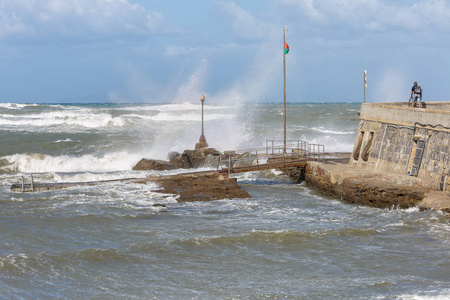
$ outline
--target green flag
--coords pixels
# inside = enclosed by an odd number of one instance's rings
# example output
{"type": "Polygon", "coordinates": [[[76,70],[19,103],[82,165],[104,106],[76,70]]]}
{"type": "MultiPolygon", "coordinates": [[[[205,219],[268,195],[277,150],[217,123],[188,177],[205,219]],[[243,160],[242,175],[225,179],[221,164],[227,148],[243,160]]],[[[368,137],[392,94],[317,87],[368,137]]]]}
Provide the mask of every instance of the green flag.
{"type": "Polygon", "coordinates": [[[285,41],[284,46],[284,53],[287,54],[289,53],[289,47],[287,43],[285,41]]]}

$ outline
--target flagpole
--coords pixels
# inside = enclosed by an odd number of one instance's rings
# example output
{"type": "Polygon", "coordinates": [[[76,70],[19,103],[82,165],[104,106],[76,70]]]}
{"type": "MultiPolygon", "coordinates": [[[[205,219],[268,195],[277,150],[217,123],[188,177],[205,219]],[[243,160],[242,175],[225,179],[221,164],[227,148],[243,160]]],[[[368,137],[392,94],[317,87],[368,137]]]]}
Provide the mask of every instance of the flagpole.
{"type": "Polygon", "coordinates": [[[284,117],[284,144],[283,155],[286,156],[286,68],[285,49],[285,34],[286,24],[283,28],[283,83],[284,99],[283,104],[284,102],[284,107],[283,111],[284,117]]]}
{"type": "Polygon", "coordinates": [[[366,95],[367,79],[367,72],[368,71],[364,70],[364,75],[363,73],[364,80],[363,85],[364,83],[364,104],[365,102],[366,95]]]}

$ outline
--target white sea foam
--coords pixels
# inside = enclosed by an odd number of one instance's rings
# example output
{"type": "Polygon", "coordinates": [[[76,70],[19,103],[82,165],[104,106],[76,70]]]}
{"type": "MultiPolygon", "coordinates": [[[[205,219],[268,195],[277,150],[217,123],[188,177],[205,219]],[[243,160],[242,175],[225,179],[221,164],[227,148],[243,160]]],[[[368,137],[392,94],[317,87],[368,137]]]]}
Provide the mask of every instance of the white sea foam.
{"type": "Polygon", "coordinates": [[[6,160],[9,164],[1,168],[5,170],[15,170],[19,172],[30,173],[64,172],[105,172],[125,170],[130,170],[143,156],[139,154],[131,154],[124,152],[115,152],[98,157],[93,155],[73,156],[66,155],[62,156],[54,156],[38,154],[16,154],[0,158],[6,160]]]}
{"type": "Polygon", "coordinates": [[[308,138],[304,139],[306,140],[311,144],[317,144],[324,145],[326,153],[327,152],[351,152],[353,148],[353,141],[349,140],[350,141],[343,141],[334,137],[335,136],[323,136],[321,137],[308,138]]]}
{"type": "Polygon", "coordinates": [[[312,127],[311,130],[317,131],[322,133],[338,135],[342,135],[355,134],[355,132],[353,131],[343,131],[327,129],[323,127],[312,127]]]}
{"type": "MultiPolygon", "coordinates": [[[[64,140],[60,140],[54,141],[54,143],[58,143],[71,142],[75,142],[69,138],[68,138],[64,140]]],[[[81,141],[76,141],[79,142],[81,141]]]]}
{"type": "Polygon", "coordinates": [[[0,103],[0,108],[3,108],[17,110],[23,109],[24,107],[31,106],[38,106],[35,104],[28,104],[10,103],[0,103]]]}
{"type": "Polygon", "coordinates": [[[49,173],[42,175],[34,175],[42,181],[49,182],[85,182],[102,181],[123,179],[138,178],[144,178],[149,175],[155,175],[155,172],[150,172],[136,174],[136,172],[128,171],[123,171],[119,172],[104,172],[98,173],[98,172],[68,173],[49,173]]]}
{"type": "Polygon", "coordinates": [[[25,128],[28,126],[34,127],[41,127],[60,126],[62,125],[71,127],[94,128],[99,128],[111,126],[115,126],[119,127],[123,126],[127,123],[123,117],[113,117],[112,115],[104,113],[95,113],[89,110],[81,110],[77,111],[61,111],[47,112],[38,114],[18,115],[2,115],[0,121],[0,125],[25,128]]]}
{"type": "Polygon", "coordinates": [[[442,293],[441,291],[439,294],[440,295],[399,295],[398,297],[399,299],[410,300],[448,300],[449,298],[450,293],[450,289],[447,289],[447,290],[442,293]]]}

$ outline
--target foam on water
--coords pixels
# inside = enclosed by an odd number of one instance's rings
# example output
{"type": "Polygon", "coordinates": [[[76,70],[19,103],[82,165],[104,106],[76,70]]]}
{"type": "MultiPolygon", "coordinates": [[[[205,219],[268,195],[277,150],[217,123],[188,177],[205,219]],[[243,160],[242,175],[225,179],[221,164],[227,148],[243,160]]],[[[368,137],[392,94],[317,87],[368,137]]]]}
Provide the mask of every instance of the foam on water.
{"type": "Polygon", "coordinates": [[[73,129],[74,128],[102,128],[112,126],[121,127],[127,124],[123,117],[113,117],[112,115],[104,113],[96,113],[91,110],[81,110],[79,111],[64,111],[46,112],[38,114],[16,115],[10,115],[2,114],[0,120],[0,125],[5,126],[14,127],[18,130],[23,129],[34,130],[38,127],[50,127],[61,126],[73,129]]]}
{"type": "Polygon", "coordinates": [[[16,154],[0,158],[0,160],[4,160],[8,163],[0,169],[19,172],[32,173],[65,172],[97,172],[120,171],[120,170],[127,171],[131,169],[143,156],[140,154],[132,154],[125,152],[113,152],[100,156],[91,155],[73,156],[66,155],[60,156],[55,156],[39,154],[16,154]]]}
{"type": "Polygon", "coordinates": [[[398,296],[399,299],[406,300],[448,300],[450,297],[450,289],[446,289],[446,291],[435,291],[439,293],[438,295],[413,295],[403,294],[398,296]]]}
{"type": "Polygon", "coordinates": [[[322,127],[312,127],[311,130],[317,131],[323,133],[337,135],[353,135],[356,133],[353,131],[342,131],[332,130],[322,127]]]}
{"type": "MultiPolygon", "coordinates": [[[[68,138],[64,140],[57,140],[53,143],[61,143],[70,142],[74,142],[74,141],[69,138],[68,138]]],[[[82,142],[78,140],[79,141],[75,141],[78,142],[82,142]]]]}
{"type": "Polygon", "coordinates": [[[27,104],[9,103],[0,103],[0,108],[4,108],[8,109],[19,110],[25,107],[32,106],[37,106],[37,104],[27,104]]]}

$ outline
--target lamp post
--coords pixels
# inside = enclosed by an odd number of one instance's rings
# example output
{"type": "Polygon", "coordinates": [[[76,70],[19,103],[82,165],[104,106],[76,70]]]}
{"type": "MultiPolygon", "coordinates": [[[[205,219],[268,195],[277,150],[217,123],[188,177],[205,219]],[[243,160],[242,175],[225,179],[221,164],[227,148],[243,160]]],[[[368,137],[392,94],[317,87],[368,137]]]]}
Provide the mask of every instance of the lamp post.
{"type": "Polygon", "coordinates": [[[203,107],[205,99],[206,99],[204,95],[201,95],[200,98],[200,100],[202,104],[202,122],[201,135],[199,139],[199,143],[197,144],[195,148],[198,149],[206,147],[208,147],[208,145],[206,141],[206,139],[204,135],[204,118],[203,107]]]}

